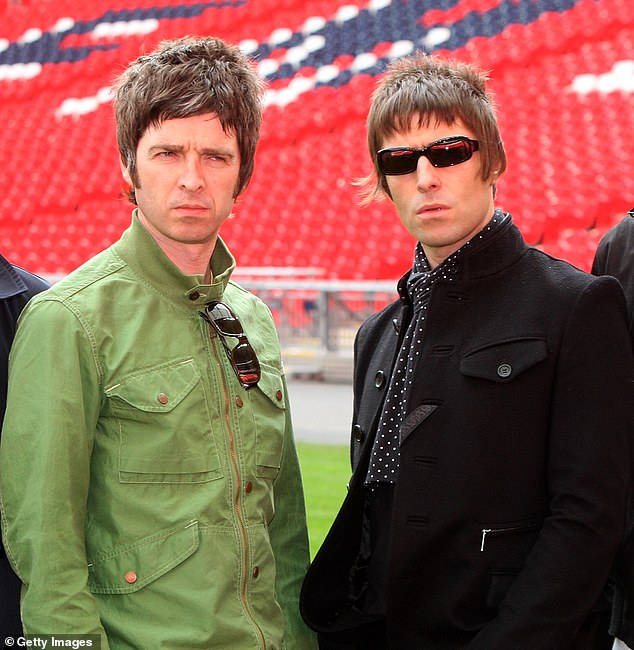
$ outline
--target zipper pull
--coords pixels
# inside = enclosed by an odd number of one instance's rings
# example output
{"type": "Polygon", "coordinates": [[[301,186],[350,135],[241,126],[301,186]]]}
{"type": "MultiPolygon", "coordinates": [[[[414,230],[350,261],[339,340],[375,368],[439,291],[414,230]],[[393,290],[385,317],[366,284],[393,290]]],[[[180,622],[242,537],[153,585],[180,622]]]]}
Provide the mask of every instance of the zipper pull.
{"type": "Polygon", "coordinates": [[[491,530],[493,529],[482,529],[481,547],[480,550],[482,552],[484,551],[485,539],[487,534],[493,531],[491,530]]]}

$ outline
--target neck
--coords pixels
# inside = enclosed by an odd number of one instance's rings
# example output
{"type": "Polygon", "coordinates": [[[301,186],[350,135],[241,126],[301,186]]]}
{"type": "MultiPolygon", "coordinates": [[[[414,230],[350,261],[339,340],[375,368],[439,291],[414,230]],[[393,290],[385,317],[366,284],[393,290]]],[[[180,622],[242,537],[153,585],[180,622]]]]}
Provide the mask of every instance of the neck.
{"type": "Polygon", "coordinates": [[[184,242],[173,239],[163,234],[150,224],[139,211],[139,220],[171,262],[185,275],[202,275],[206,281],[211,281],[210,260],[217,241],[217,234],[205,242],[184,242]]]}
{"type": "Polygon", "coordinates": [[[210,261],[216,242],[216,237],[213,241],[202,244],[187,244],[171,241],[163,242],[155,238],[159,246],[174,265],[185,275],[203,275],[206,281],[210,281],[210,261]]]}

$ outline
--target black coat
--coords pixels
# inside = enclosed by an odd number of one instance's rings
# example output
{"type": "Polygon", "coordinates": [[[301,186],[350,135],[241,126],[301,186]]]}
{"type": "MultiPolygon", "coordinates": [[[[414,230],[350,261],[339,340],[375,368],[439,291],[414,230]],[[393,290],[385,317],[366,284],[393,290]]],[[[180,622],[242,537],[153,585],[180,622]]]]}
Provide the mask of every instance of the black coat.
{"type": "MultiPolygon", "coordinates": [[[[605,233],[598,245],[592,267],[592,273],[596,275],[610,275],[618,279],[624,291],[629,313],[629,324],[632,341],[634,347],[634,209],[627,216],[605,233]]],[[[621,550],[614,575],[615,581],[614,612],[612,623],[612,631],[630,647],[634,647],[634,521],[630,521],[628,540],[621,550]]]]}
{"type": "MultiPolygon", "coordinates": [[[[413,392],[401,430],[400,472],[394,495],[387,586],[387,627],[391,650],[579,650],[591,637],[585,629],[572,641],[593,608],[600,607],[602,591],[623,532],[630,481],[629,443],[633,433],[632,379],[634,374],[623,293],[613,278],[595,278],[526,245],[516,227],[509,221],[481,248],[466,252],[460,276],[451,283],[440,281],[433,288],[428,309],[423,352],[415,372],[413,392]]],[[[300,601],[306,623],[324,634],[346,625],[350,581],[361,538],[365,475],[376,426],[399,340],[409,317],[409,304],[404,297],[369,319],[359,331],[355,345],[353,469],[348,495],[306,578],[300,601]]]]}
{"type": "MultiPolygon", "coordinates": [[[[11,265],[0,254],[0,426],[6,409],[7,385],[7,373],[9,352],[14,336],[18,318],[23,308],[31,297],[50,286],[44,280],[18,267],[11,265]]],[[[21,627],[19,613],[19,596],[20,584],[10,567],[3,548],[0,543],[0,638],[21,636],[21,627]]]]}

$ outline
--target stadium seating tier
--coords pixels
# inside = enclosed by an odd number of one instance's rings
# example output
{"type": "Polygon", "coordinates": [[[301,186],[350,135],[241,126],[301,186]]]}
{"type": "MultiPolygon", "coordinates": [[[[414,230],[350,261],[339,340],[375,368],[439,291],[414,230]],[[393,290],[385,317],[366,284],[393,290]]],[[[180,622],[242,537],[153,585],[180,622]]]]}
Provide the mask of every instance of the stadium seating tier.
{"type": "Polygon", "coordinates": [[[129,222],[131,207],[123,198],[108,86],[126,64],[164,39],[191,34],[215,34],[239,45],[256,59],[259,72],[268,83],[261,140],[253,181],[236,206],[235,217],[224,226],[224,235],[242,266],[322,267],[326,278],[367,280],[396,278],[410,266],[414,242],[400,225],[388,200],[362,206],[355,181],[371,173],[365,138],[365,119],[370,96],[388,61],[418,48],[474,62],[489,71],[509,160],[508,170],[498,184],[498,204],[511,212],[528,241],[587,270],[600,236],[634,204],[634,150],[628,143],[634,128],[634,8],[629,0],[282,0],[218,0],[214,2],[151,0],[97,0],[90,3],[13,0],[0,5],[0,105],[4,150],[11,162],[0,178],[0,250],[12,260],[46,275],[63,275],[118,238],[129,222]]]}

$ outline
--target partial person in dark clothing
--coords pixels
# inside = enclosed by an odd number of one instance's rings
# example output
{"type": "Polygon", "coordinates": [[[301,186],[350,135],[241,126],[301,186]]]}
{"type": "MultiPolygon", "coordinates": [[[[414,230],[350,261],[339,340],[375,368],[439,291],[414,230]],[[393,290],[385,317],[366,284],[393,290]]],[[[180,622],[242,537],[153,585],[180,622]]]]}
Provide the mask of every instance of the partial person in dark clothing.
{"type": "Polygon", "coordinates": [[[597,275],[609,275],[615,277],[621,284],[624,291],[628,307],[630,331],[634,342],[634,210],[632,208],[622,220],[605,233],[598,245],[592,265],[592,274],[597,275]]]}
{"type": "MultiPolygon", "coordinates": [[[[9,263],[5,258],[0,255],[0,429],[6,406],[8,363],[8,358],[15,331],[17,321],[22,309],[33,295],[42,291],[50,286],[43,279],[9,263]]],[[[0,640],[9,637],[18,638],[22,633],[19,610],[20,582],[13,572],[7,559],[3,546],[0,541],[0,640]]]]}
{"type": "MultiPolygon", "coordinates": [[[[605,233],[598,245],[592,265],[592,273],[597,276],[604,275],[613,276],[621,283],[628,307],[630,333],[634,348],[634,208],[618,223],[605,233]]],[[[614,572],[614,598],[611,631],[617,638],[614,645],[614,650],[631,650],[634,646],[634,530],[631,523],[626,541],[619,553],[614,572]]]]}
{"type": "Polygon", "coordinates": [[[510,215],[494,205],[495,188],[506,167],[505,153],[485,75],[472,66],[421,54],[394,61],[373,95],[368,121],[368,143],[375,171],[369,179],[369,197],[388,196],[406,230],[416,239],[413,267],[398,283],[399,299],[361,325],[355,343],[354,400],[351,452],[353,473],[344,503],[305,579],[300,602],[305,621],[319,633],[321,650],[603,650],[613,645],[607,631],[610,603],[604,592],[613,561],[624,534],[630,489],[634,367],[623,292],[614,278],[595,277],[527,245],[510,215]]]}

